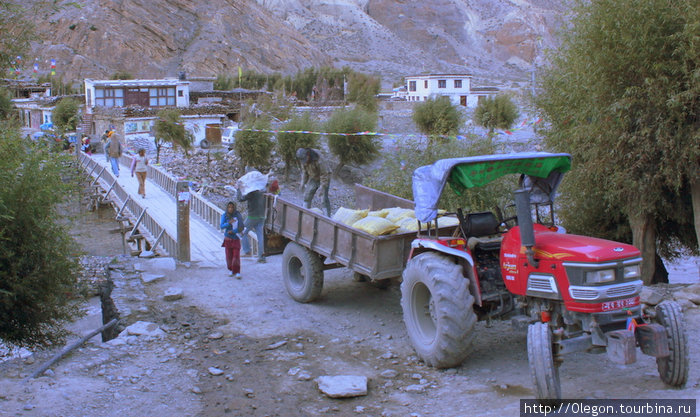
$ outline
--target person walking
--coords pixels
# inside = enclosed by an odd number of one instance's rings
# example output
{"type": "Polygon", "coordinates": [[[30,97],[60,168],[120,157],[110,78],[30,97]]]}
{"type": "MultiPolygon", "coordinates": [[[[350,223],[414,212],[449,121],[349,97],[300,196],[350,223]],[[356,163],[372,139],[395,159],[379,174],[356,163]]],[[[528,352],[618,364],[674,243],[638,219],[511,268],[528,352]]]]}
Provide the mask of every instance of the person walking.
{"type": "Polygon", "coordinates": [[[220,228],[224,230],[224,240],[221,246],[225,248],[226,264],[231,276],[233,276],[237,279],[241,279],[240,269],[241,265],[240,256],[241,242],[237,234],[243,229],[243,219],[241,215],[236,209],[235,203],[231,201],[227,203],[226,211],[222,215],[220,224],[220,228]]]}
{"type": "Polygon", "coordinates": [[[252,230],[255,231],[258,243],[258,257],[257,261],[264,264],[266,261],[264,254],[264,223],[265,209],[264,194],[263,190],[253,190],[244,195],[241,193],[242,184],[239,180],[237,183],[237,197],[240,202],[247,201],[247,207],[248,215],[245,221],[245,227],[241,242],[242,244],[243,256],[251,256],[251,247],[248,235],[248,231],[252,230]]]}
{"type": "Polygon", "coordinates": [[[132,161],[131,168],[131,176],[133,177],[135,172],[139,184],[138,193],[142,198],[146,198],[145,185],[147,174],[147,170],[148,160],[145,154],[146,152],[144,148],[140,148],[137,155],[135,155],[132,161]]]}
{"type": "Polygon", "coordinates": [[[108,151],[112,169],[113,172],[116,177],[119,177],[119,159],[122,154],[122,147],[119,138],[118,134],[114,133],[114,131],[110,132],[108,147],[108,151]]]}
{"type": "Polygon", "coordinates": [[[105,155],[105,159],[108,163],[109,161],[109,156],[108,147],[110,132],[110,130],[105,130],[104,134],[101,136],[100,140],[102,144],[103,150],[105,155]]]}
{"type": "Polygon", "coordinates": [[[331,170],[327,163],[322,163],[320,159],[320,151],[309,148],[299,148],[296,153],[296,157],[300,161],[302,169],[302,182],[303,198],[306,209],[311,208],[311,204],[315,194],[319,187],[321,187],[321,195],[327,216],[331,216],[330,202],[328,193],[329,193],[331,170]]]}

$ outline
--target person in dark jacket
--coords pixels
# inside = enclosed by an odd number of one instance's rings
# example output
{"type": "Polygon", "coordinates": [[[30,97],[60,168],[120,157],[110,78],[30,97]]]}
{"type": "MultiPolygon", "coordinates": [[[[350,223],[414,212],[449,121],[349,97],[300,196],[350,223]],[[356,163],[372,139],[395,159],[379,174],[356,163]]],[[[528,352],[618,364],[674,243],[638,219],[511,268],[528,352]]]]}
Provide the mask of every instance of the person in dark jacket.
{"type": "Polygon", "coordinates": [[[327,216],[331,217],[331,212],[329,194],[330,179],[332,170],[327,161],[322,161],[320,157],[320,151],[309,148],[299,148],[296,153],[297,158],[301,164],[302,170],[302,184],[304,207],[311,208],[312,201],[317,190],[321,188],[321,196],[325,210],[327,216]]]}
{"type": "Polygon", "coordinates": [[[240,202],[247,201],[247,206],[248,216],[245,221],[245,228],[243,232],[242,243],[243,256],[250,256],[251,252],[250,242],[248,236],[248,231],[255,231],[258,243],[258,262],[263,263],[267,262],[264,256],[264,232],[263,228],[264,224],[265,210],[264,193],[260,190],[252,191],[243,196],[241,192],[241,184],[237,183],[237,197],[240,202]]]}
{"type": "Polygon", "coordinates": [[[220,224],[220,228],[224,230],[224,240],[222,245],[225,249],[227,268],[236,279],[241,279],[240,269],[241,265],[240,256],[241,242],[237,234],[243,230],[243,219],[241,214],[236,210],[236,206],[234,202],[228,202],[226,210],[222,215],[220,224]]]}

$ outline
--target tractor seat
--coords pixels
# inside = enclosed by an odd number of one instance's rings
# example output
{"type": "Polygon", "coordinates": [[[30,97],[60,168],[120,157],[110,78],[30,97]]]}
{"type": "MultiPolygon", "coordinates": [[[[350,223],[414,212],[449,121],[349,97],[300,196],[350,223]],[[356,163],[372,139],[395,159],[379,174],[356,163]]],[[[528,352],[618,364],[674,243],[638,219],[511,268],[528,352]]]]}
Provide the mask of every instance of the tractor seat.
{"type": "Polygon", "coordinates": [[[487,211],[483,212],[466,214],[466,217],[458,216],[463,218],[463,228],[464,234],[467,239],[467,245],[472,252],[478,245],[481,249],[488,250],[494,250],[500,248],[500,244],[502,240],[502,236],[499,232],[500,223],[492,212],[487,211]]]}

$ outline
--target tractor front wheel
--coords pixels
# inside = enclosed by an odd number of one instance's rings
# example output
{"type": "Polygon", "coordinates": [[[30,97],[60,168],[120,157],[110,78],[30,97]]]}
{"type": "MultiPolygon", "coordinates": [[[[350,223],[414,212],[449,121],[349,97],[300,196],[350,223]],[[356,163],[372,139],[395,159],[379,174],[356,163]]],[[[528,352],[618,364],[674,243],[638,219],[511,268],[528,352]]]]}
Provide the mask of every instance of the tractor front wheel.
{"type": "Polygon", "coordinates": [[[410,260],[403,273],[403,281],[401,285],[401,303],[405,325],[413,346],[419,357],[429,365],[439,368],[445,368],[457,366],[467,357],[474,339],[474,329],[477,319],[473,307],[474,299],[468,288],[469,280],[463,276],[462,267],[446,256],[435,253],[423,253],[410,260]]]}
{"type": "Polygon", "coordinates": [[[532,379],[535,389],[535,397],[539,400],[556,400],[561,399],[561,388],[559,376],[558,364],[554,364],[553,351],[552,334],[549,327],[546,323],[538,322],[528,326],[527,342],[528,360],[532,379]]]}
{"type": "Polygon", "coordinates": [[[322,291],[323,285],[323,263],[320,257],[306,248],[294,242],[289,242],[283,251],[282,270],[285,286],[290,296],[296,301],[303,303],[307,303],[313,301],[319,297],[322,291]]]}
{"type": "Polygon", "coordinates": [[[656,321],[663,326],[666,330],[670,355],[666,357],[656,358],[657,366],[660,377],[663,382],[674,387],[683,387],[687,381],[688,375],[689,361],[687,341],[687,336],[685,330],[683,314],[680,305],[672,301],[666,301],[656,306],[656,321]]]}

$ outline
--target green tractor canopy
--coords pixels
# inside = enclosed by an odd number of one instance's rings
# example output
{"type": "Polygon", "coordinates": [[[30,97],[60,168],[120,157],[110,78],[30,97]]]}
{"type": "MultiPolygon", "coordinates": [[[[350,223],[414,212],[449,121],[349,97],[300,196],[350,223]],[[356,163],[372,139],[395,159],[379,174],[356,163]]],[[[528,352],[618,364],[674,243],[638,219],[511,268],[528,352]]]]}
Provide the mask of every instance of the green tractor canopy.
{"type": "Polygon", "coordinates": [[[446,182],[458,194],[462,194],[466,189],[483,186],[496,179],[508,174],[524,174],[524,183],[537,184],[540,193],[545,192],[543,197],[551,201],[564,173],[571,168],[571,155],[563,153],[530,152],[526,153],[501,154],[445,159],[439,160],[430,165],[419,167],[414,171],[412,181],[416,218],[422,222],[430,222],[437,216],[437,204],[446,182]]]}

